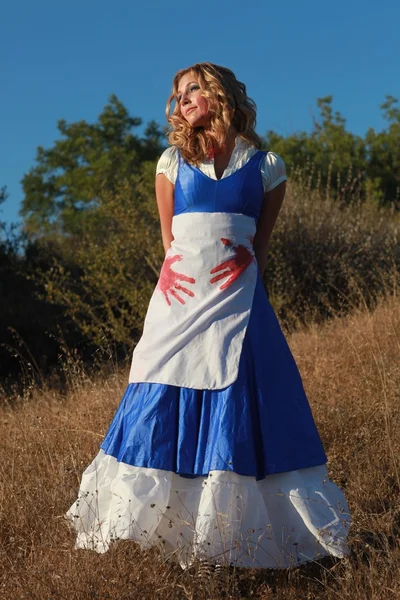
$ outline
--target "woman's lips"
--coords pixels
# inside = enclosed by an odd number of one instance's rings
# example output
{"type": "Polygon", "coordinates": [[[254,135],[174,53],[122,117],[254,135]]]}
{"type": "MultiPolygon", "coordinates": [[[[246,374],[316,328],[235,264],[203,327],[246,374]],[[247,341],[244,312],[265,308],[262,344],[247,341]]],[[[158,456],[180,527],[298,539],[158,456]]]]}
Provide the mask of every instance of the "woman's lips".
{"type": "Polygon", "coordinates": [[[196,109],[198,107],[193,107],[189,108],[186,112],[186,115],[190,113],[192,111],[196,109]]]}

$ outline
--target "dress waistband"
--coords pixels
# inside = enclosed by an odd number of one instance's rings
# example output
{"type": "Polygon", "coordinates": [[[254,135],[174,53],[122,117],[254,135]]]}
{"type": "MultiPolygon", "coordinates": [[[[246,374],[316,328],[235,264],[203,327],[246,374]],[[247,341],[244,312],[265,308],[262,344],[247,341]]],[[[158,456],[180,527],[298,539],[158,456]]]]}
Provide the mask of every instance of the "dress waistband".
{"type": "Polygon", "coordinates": [[[175,238],[183,239],[188,238],[193,239],[214,237],[219,235],[230,236],[243,236],[254,235],[256,228],[256,223],[254,218],[242,214],[234,213],[206,213],[202,212],[196,213],[191,212],[174,216],[172,220],[172,233],[175,238]]]}

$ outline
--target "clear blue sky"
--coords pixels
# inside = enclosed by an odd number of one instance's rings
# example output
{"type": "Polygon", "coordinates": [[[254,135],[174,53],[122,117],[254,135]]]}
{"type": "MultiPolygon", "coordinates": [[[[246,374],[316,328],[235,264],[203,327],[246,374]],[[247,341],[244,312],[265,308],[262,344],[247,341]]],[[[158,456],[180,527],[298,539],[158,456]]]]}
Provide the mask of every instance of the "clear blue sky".
{"type": "Polygon", "coordinates": [[[95,121],[111,93],[115,93],[135,116],[165,124],[164,107],[175,71],[198,61],[210,61],[230,67],[247,85],[249,94],[258,104],[258,133],[272,129],[284,135],[301,130],[310,130],[317,97],[333,94],[334,109],[340,111],[347,120],[348,129],[362,136],[370,126],[379,129],[385,127],[379,107],[388,93],[400,98],[400,1],[337,0],[329,3],[315,0],[287,0],[283,2],[224,0],[201,0],[175,3],[155,0],[86,0],[62,2],[46,0],[7,0],[0,9],[1,34],[0,39],[0,185],[7,185],[10,198],[0,209],[0,220],[17,221],[22,194],[20,179],[34,164],[37,145],[50,146],[58,136],[56,125],[58,119],[95,121]]]}

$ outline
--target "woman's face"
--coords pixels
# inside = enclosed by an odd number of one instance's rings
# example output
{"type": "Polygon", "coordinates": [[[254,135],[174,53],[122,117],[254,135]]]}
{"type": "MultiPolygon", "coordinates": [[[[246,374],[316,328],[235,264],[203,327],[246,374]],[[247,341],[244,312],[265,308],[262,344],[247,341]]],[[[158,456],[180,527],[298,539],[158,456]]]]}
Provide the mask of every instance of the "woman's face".
{"type": "Polygon", "coordinates": [[[207,100],[202,96],[200,86],[193,72],[187,72],[179,81],[176,100],[183,118],[193,127],[204,127],[209,122],[209,106],[207,100]]]}

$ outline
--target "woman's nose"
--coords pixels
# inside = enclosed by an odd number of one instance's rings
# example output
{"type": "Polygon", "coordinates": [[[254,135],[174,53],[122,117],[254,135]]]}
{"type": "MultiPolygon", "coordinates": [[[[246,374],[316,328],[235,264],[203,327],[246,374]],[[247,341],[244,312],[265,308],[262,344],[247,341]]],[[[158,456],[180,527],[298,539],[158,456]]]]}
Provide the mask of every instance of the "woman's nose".
{"type": "Polygon", "coordinates": [[[182,94],[181,100],[181,104],[185,104],[189,102],[190,102],[189,96],[187,91],[182,94]]]}

